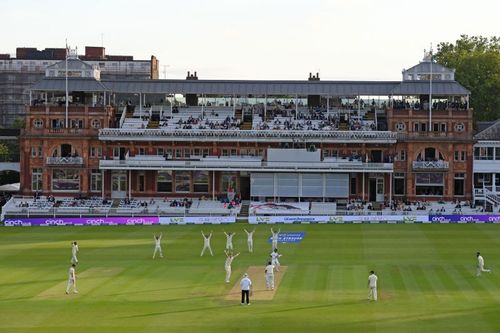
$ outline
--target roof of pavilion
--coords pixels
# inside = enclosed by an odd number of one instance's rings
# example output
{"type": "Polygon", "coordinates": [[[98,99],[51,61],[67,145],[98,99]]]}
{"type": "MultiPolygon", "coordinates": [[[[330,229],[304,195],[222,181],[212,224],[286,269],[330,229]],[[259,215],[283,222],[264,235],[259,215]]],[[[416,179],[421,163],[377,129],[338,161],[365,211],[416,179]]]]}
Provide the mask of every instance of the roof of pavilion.
{"type": "MultiPolygon", "coordinates": [[[[350,96],[357,96],[422,95],[429,94],[430,86],[428,81],[296,81],[254,80],[106,80],[98,81],[94,79],[68,78],[68,91],[91,91],[98,92],[105,91],[117,93],[173,94],[171,93],[186,94],[229,95],[276,95],[293,96],[297,95],[350,96]]],[[[469,95],[471,92],[455,81],[432,81],[432,95],[453,96],[469,95]]],[[[34,91],[65,91],[65,78],[55,78],[47,77],[35,83],[30,89],[34,91]]]]}

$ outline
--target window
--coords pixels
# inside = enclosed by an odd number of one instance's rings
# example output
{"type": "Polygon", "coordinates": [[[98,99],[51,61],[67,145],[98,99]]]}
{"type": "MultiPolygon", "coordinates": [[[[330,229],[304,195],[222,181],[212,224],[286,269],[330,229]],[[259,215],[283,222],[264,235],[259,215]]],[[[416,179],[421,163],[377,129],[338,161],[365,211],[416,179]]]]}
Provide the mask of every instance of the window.
{"type": "Polygon", "coordinates": [[[222,149],[222,156],[229,156],[229,150],[227,149],[222,149]]]}
{"type": "Polygon", "coordinates": [[[493,147],[476,147],[474,150],[474,159],[479,160],[493,160],[493,147]]]}
{"type": "Polygon", "coordinates": [[[356,174],[352,174],[350,180],[350,194],[352,195],[356,195],[357,193],[357,179],[356,174]]]}
{"type": "Polygon", "coordinates": [[[102,173],[97,169],[92,169],[91,172],[90,191],[93,192],[98,192],[102,191],[102,173]]]}
{"type": "Polygon", "coordinates": [[[457,161],[464,161],[466,160],[466,156],[465,151],[455,151],[454,154],[454,160],[457,161]]]}
{"type": "Polygon", "coordinates": [[[414,123],[414,132],[418,132],[420,128],[419,123],[414,123]]]}
{"type": "Polygon", "coordinates": [[[175,152],[175,158],[178,159],[182,158],[182,150],[180,149],[176,149],[175,152]]]}
{"type": "Polygon", "coordinates": [[[98,119],[93,119],[91,122],[91,124],[92,128],[97,129],[101,128],[101,121],[98,119]]]}
{"type": "Polygon", "coordinates": [[[90,157],[94,158],[98,158],[102,157],[102,147],[91,147],[90,152],[90,157]]]}
{"type": "Polygon", "coordinates": [[[140,156],[146,155],[145,148],[143,147],[139,147],[138,150],[138,155],[142,155],[140,156]]]}
{"type": "Polygon", "coordinates": [[[405,161],[406,159],[406,152],[405,150],[401,150],[399,153],[399,156],[398,157],[400,161],[405,161]]]}
{"type": "Polygon", "coordinates": [[[79,119],[71,119],[70,123],[70,127],[73,128],[81,128],[85,127],[83,125],[83,120],[79,119]]]}
{"type": "Polygon", "coordinates": [[[176,171],[175,176],[175,191],[178,192],[190,192],[190,189],[191,175],[189,171],[176,171]]]}
{"type": "Polygon", "coordinates": [[[447,130],[447,124],[445,123],[440,123],[440,131],[442,132],[446,132],[447,130]]]}
{"type": "Polygon", "coordinates": [[[79,170],[75,169],[54,169],[52,177],[52,191],[80,191],[80,177],[79,170]]]}
{"type": "Polygon", "coordinates": [[[495,160],[500,160],[500,147],[496,147],[495,150],[495,160]]]}
{"type": "Polygon", "coordinates": [[[38,147],[33,146],[31,148],[31,157],[37,157],[37,151],[38,153],[37,148],[38,147]]]}
{"type": "Polygon", "coordinates": [[[231,156],[237,156],[238,154],[237,155],[237,150],[235,149],[231,149],[231,154],[230,152],[231,156]]]}
{"type": "Polygon", "coordinates": [[[463,173],[455,173],[454,180],[454,195],[457,196],[463,196],[465,192],[465,174],[463,173]]]}
{"type": "Polygon", "coordinates": [[[206,193],[208,192],[208,188],[209,180],[208,171],[194,171],[193,174],[193,191],[195,192],[206,193]]]}
{"type": "Polygon", "coordinates": [[[190,149],[184,149],[184,158],[190,158],[190,149]]]}
{"type": "Polygon", "coordinates": [[[439,123],[433,123],[433,130],[434,132],[438,132],[439,130],[439,123]]]}
{"type": "Polygon", "coordinates": [[[34,119],[33,122],[33,126],[36,128],[42,128],[43,126],[43,120],[41,119],[34,119]]]}
{"type": "Polygon", "coordinates": [[[158,156],[164,156],[165,154],[165,149],[160,147],[161,148],[157,148],[156,153],[158,156]]]}
{"type": "Polygon", "coordinates": [[[398,122],[395,126],[396,131],[404,131],[406,128],[406,126],[404,122],[398,122]]]}
{"type": "Polygon", "coordinates": [[[394,173],[394,195],[405,195],[405,174],[403,173],[394,173]]]}
{"type": "Polygon", "coordinates": [[[138,176],[137,185],[137,190],[140,192],[144,192],[145,190],[145,175],[144,173],[140,173],[138,176]]]}
{"type": "Polygon", "coordinates": [[[172,171],[159,171],[157,174],[157,192],[172,192],[172,171]]]}
{"type": "Polygon", "coordinates": [[[42,191],[42,184],[43,186],[42,177],[42,169],[40,168],[34,168],[36,169],[32,169],[32,187],[31,185],[32,191],[42,191]]]}
{"type": "Polygon", "coordinates": [[[416,173],[415,186],[416,184],[416,196],[442,196],[444,192],[444,177],[443,173],[416,173]]]}
{"type": "Polygon", "coordinates": [[[64,128],[64,121],[61,119],[52,119],[51,122],[51,128],[57,129],[62,128],[64,128]]]}
{"type": "Polygon", "coordinates": [[[455,123],[455,131],[459,132],[463,132],[465,130],[465,126],[463,122],[462,124],[461,122],[459,123],[455,123]]]}
{"type": "Polygon", "coordinates": [[[427,127],[426,123],[422,123],[421,125],[420,123],[420,128],[421,132],[423,132],[427,131],[427,127]]]}

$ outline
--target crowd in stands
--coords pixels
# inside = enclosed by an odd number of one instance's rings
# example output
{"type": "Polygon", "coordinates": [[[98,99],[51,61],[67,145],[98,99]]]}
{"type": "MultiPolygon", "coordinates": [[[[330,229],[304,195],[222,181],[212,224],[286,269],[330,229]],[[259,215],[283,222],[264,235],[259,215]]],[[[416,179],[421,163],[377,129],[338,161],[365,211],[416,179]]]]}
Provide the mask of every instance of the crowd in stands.
{"type": "MultiPolygon", "coordinates": [[[[400,110],[412,110],[416,111],[423,110],[427,110],[429,106],[428,107],[428,102],[422,103],[419,101],[411,100],[411,101],[403,99],[403,100],[392,100],[393,109],[400,110]]],[[[451,109],[452,110],[463,110],[467,109],[467,103],[459,101],[436,101],[432,103],[432,109],[435,110],[443,111],[451,109]]]]}

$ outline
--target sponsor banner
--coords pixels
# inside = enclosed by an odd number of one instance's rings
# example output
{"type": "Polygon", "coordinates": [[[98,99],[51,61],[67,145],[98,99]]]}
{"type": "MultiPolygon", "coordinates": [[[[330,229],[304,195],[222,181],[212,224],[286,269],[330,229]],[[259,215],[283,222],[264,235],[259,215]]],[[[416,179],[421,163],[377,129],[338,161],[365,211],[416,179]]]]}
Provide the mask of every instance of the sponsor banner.
{"type": "Polygon", "coordinates": [[[298,223],[335,223],[331,220],[337,218],[336,216],[331,217],[329,216],[249,216],[248,220],[250,224],[264,224],[285,223],[289,224],[298,223]]]}
{"type": "Polygon", "coordinates": [[[496,214],[492,215],[486,215],[430,215],[428,220],[432,223],[500,223],[500,215],[496,214]]]}
{"type": "MultiPolygon", "coordinates": [[[[306,232],[280,232],[278,235],[278,243],[299,243],[304,239],[305,233],[306,232]]],[[[270,236],[267,243],[271,244],[272,242],[272,236],[270,236]]]]}
{"type": "Polygon", "coordinates": [[[249,216],[249,223],[252,224],[297,223],[347,223],[349,224],[356,223],[426,223],[430,221],[427,215],[348,215],[346,216],[249,216]]]}
{"type": "Polygon", "coordinates": [[[148,225],[159,224],[159,218],[155,216],[146,216],[144,217],[84,217],[80,218],[68,217],[44,218],[11,218],[5,219],[4,224],[6,226],[54,226],[77,225],[148,225]]]}
{"type": "Polygon", "coordinates": [[[185,217],[159,217],[159,223],[164,225],[167,224],[221,224],[236,223],[236,216],[209,216],[205,217],[193,216],[189,216],[185,217]]]}

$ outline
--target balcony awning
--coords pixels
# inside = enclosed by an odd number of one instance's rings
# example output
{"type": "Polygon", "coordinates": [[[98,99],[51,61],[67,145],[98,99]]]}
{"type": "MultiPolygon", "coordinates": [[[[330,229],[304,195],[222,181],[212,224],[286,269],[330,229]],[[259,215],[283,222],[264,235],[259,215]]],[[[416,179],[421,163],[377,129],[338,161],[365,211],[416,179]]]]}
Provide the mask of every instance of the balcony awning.
{"type": "MultiPolygon", "coordinates": [[[[101,82],[94,79],[84,78],[68,78],[68,91],[93,92],[103,92],[108,90],[101,82]]],[[[62,92],[66,91],[66,82],[65,78],[44,78],[34,84],[31,88],[32,91],[57,91],[62,92]]]]}
{"type": "MultiPolygon", "coordinates": [[[[399,84],[391,91],[391,95],[397,96],[412,95],[429,95],[431,86],[429,81],[406,81],[399,84]]],[[[470,95],[470,91],[465,88],[456,81],[432,81],[432,95],[439,96],[461,96],[470,95]]]]}

